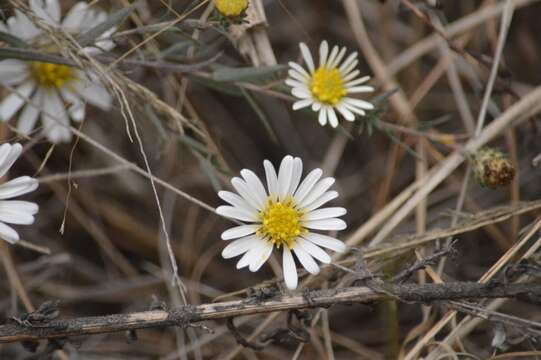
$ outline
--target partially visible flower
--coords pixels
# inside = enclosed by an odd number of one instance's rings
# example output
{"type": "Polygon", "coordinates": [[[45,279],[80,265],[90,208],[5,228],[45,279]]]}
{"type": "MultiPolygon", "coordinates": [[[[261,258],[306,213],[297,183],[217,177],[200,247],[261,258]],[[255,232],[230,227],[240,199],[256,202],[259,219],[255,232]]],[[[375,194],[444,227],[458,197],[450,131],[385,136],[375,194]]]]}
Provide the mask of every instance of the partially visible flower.
{"type": "Polygon", "coordinates": [[[509,185],[512,181],[516,173],[515,168],[511,162],[503,152],[490,148],[482,148],[473,155],[473,168],[477,179],[483,187],[495,188],[509,185]]]}
{"type": "Polygon", "coordinates": [[[293,110],[297,110],[311,106],[313,111],[319,112],[318,121],[323,126],[329,122],[332,127],[338,127],[337,110],[347,121],[355,121],[355,115],[366,115],[365,110],[374,110],[374,105],[367,101],[350,97],[349,94],[371,92],[375,91],[372,86],[364,85],[370,78],[369,76],[358,78],[360,71],[356,69],[358,63],[357,52],[353,52],[342,62],[346,53],[346,47],[334,46],[330,52],[327,41],[323,41],[320,46],[319,53],[319,64],[316,68],[310,51],[305,43],[300,43],[301,52],[307,67],[308,71],[300,65],[294,62],[289,62],[290,67],[286,84],[292,87],[292,95],[302,100],[293,103],[293,110]]]}
{"type": "Polygon", "coordinates": [[[296,289],[298,278],[293,252],[304,268],[311,274],[318,274],[319,266],[314,259],[330,264],[331,258],[321,247],[340,252],[345,250],[345,244],[339,240],[322,234],[312,232],[311,230],[342,230],[346,228],[346,222],[337,218],[347,213],[343,207],[320,207],[338,196],[337,191],[328,191],[335,181],[333,177],[322,178],[322,169],[312,170],[301,183],[303,166],[302,160],[288,155],[282,160],[277,174],[269,160],[264,161],[267,189],[254,172],[243,168],[241,172],[242,178],[236,177],[230,181],[238,194],[227,191],[220,191],[217,195],[232,206],[221,206],[216,209],[217,213],[230,218],[249,223],[231,228],[222,233],[222,240],[236,239],[223,249],[222,255],[225,259],[243,255],[236,265],[238,269],[248,266],[250,271],[255,272],[266,262],[275,247],[282,250],[284,280],[288,289],[296,289]]]}
{"type": "MultiPolygon", "coordinates": [[[[10,226],[5,224],[29,225],[34,223],[34,216],[38,211],[38,205],[32,202],[16,200],[6,200],[34,191],[38,186],[38,181],[28,176],[22,176],[0,184],[0,237],[10,243],[16,243],[19,239],[19,234],[10,226]]],[[[4,176],[21,154],[22,147],[19,143],[13,144],[5,143],[0,146],[0,177],[4,176]]]]}
{"type": "Polygon", "coordinates": [[[214,0],[215,7],[219,13],[223,16],[228,18],[232,18],[241,17],[246,10],[248,6],[248,0],[214,0]]]}
{"type": "MultiPolygon", "coordinates": [[[[44,133],[52,143],[70,141],[72,135],[68,128],[59,124],[69,125],[69,119],[79,122],[84,119],[86,102],[105,110],[110,110],[112,103],[112,98],[100,82],[96,74],[90,71],[84,72],[78,69],[64,65],[32,61],[28,62],[11,59],[0,61],[0,84],[11,87],[15,90],[0,103],[0,121],[7,121],[22,109],[17,124],[18,131],[26,135],[31,132],[40,116],[44,127],[44,133]]],[[[61,21],[60,4],[58,0],[30,0],[30,7],[33,13],[44,22],[74,35],[83,33],[106,20],[107,13],[90,8],[87,2],[76,3],[61,21]]],[[[46,51],[55,50],[56,46],[39,28],[35,26],[25,14],[15,9],[15,16],[8,19],[5,25],[0,22],[0,29],[22,39],[36,49],[46,51]]],[[[116,45],[108,38],[116,29],[112,28],[97,38],[94,44],[82,50],[90,54],[110,50],[116,45]]]]}

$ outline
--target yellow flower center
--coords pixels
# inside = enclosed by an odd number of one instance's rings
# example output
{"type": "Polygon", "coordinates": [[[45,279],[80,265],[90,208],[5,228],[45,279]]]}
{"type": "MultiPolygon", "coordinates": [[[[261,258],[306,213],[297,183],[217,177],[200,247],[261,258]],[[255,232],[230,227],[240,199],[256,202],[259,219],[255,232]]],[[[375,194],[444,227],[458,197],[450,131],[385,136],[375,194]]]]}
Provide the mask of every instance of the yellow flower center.
{"type": "Polygon", "coordinates": [[[233,17],[240,16],[244,10],[248,7],[248,0],[214,0],[215,8],[224,16],[229,17],[233,17]]]}
{"type": "Polygon", "coordinates": [[[269,198],[266,206],[264,210],[260,212],[260,217],[263,225],[257,231],[257,235],[261,237],[268,237],[271,242],[278,247],[284,245],[291,249],[293,247],[296,237],[308,231],[302,227],[301,222],[302,212],[295,208],[293,200],[289,199],[284,201],[275,201],[269,198]]]}
{"type": "Polygon", "coordinates": [[[312,76],[310,84],[310,89],[314,97],[322,103],[332,105],[336,105],[347,92],[341,75],[338,69],[334,68],[330,69],[323,67],[319,67],[312,76]]]}
{"type": "Polygon", "coordinates": [[[67,83],[76,79],[73,68],[65,65],[40,62],[31,62],[30,66],[31,74],[38,85],[49,88],[60,89],[67,83]]]}

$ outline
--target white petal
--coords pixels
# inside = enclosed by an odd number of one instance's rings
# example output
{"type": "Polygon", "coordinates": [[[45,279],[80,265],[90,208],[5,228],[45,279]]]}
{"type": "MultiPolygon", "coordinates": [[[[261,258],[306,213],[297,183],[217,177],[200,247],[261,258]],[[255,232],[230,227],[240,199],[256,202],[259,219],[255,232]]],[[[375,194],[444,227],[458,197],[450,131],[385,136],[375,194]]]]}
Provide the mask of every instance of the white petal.
{"type": "Polygon", "coordinates": [[[305,71],[301,73],[294,69],[290,69],[288,72],[289,77],[292,79],[296,80],[300,83],[306,85],[310,78],[308,74],[305,71]]]}
{"type": "Polygon", "coordinates": [[[266,247],[267,241],[260,239],[255,239],[252,246],[241,258],[236,265],[237,269],[240,269],[250,265],[265,251],[266,247]]]}
{"type": "Polygon", "coordinates": [[[321,169],[317,168],[312,170],[301,183],[294,195],[295,200],[297,204],[300,204],[305,197],[312,189],[315,183],[319,180],[323,173],[321,169]]]}
{"type": "Polygon", "coordinates": [[[242,225],[231,228],[227,230],[222,233],[221,238],[224,240],[229,240],[243,237],[249,235],[250,235],[256,232],[260,226],[260,225],[255,224],[253,225],[242,225]]]}
{"type": "Polygon", "coordinates": [[[311,74],[312,73],[315,71],[313,59],[309,49],[308,48],[305,43],[300,43],[300,49],[305,62],[311,74]]]}
{"type": "Polygon", "coordinates": [[[5,224],[0,222],[0,237],[10,243],[15,243],[19,240],[19,236],[17,232],[12,228],[9,226],[5,224]]]}
{"type": "Polygon", "coordinates": [[[325,40],[321,42],[319,50],[319,66],[321,67],[325,65],[326,65],[327,61],[328,53],[328,44],[326,40],[325,40]]]}
{"type": "Polygon", "coordinates": [[[343,242],[339,240],[326,235],[315,233],[310,232],[302,236],[303,238],[317,245],[331,250],[340,253],[346,251],[346,246],[343,242]]]}
{"type": "Polygon", "coordinates": [[[34,223],[34,217],[33,215],[37,213],[38,209],[37,204],[31,202],[23,201],[0,201],[0,221],[8,223],[25,225],[29,225],[34,223]]]}
{"type": "Polygon", "coordinates": [[[60,98],[59,94],[55,91],[43,91],[43,111],[41,115],[44,127],[43,132],[52,143],[69,142],[71,139],[71,132],[69,128],[69,118],[63,103],[60,98]]]}
{"type": "Polygon", "coordinates": [[[15,10],[15,17],[8,18],[8,23],[9,31],[12,35],[16,36],[24,40],[29,40],[41,34],[41,30],[36,27],[31,21],[28,17],[18,10],[15,10]]]}
{"type": "Polygon", "coordinates": [[[233,241],[226,246],[223,250],[221,254],[223,258],[227,259],[235,257],[245,253],[253,247],[257,240],[255,236],[249,236],[233,241]]]}
{"type": "Polygon", "coordinates": [[[327,122],[327,115],[326,106],[323,106],[319,112],[318,121],[321,126],[325,126],[327,122]]]}
{"type": "Polygon", "coordinates": [[[305,99],[297,101],[293,104],[293,110],[299,110],[301,109],[309,106],[312,105],[313,101],[312,99],[305,99]]]}
{"type": "Polygon", "coordinates": [[[0,121],[8,121],[16,112],[20,110],[25,103],[25,98],[29,98],[35,87],[35,84],[31,81],[27,81],[20,85],[16,89],[16,91],[7,96],[0,104],[0,121]]]}
{"type": "Polygon", "coordinates": [[[100,84],[94,82],[88,81],[84,81],[81,76],[79,81],[73,83],[73,85],[78,94],[91,104],[101,109],[106,111],[111,109],[112,105],[112,98],[104,87],[100,84]]]}
{"type": "Polygon", "coordinates": [[[263,264],[267,261],[271,254],[273,249],[273,244],[269,241],[264,241],[265,245],[264,247],[260,248],[258,248],[258,252],[254,253],[254,257],[251,262],[249,266],[249,270],[252,272],[255,272],[259,270],[263,264]]]}
{"type": "Polygon", "coordinates": [[[263,203],[251,189],[246,182],[242,179],[238,177],[231,178],[231,183],[235,189],[241,196],[244,200],[254,208],[259,210],[263,208],[263,203]]]}
{"type": "Polygon", "coordinates": [[[309,254],[316,259],[323,263],[327,264],[331,262],[331,257],[323,250],[318,246],[311,242],[302,238],[297,238],[296,241],[296,246],[300,246],[301,247],[309,254]]]}
{"type": "Polygon", "coordinates": [[[325,193],[334,183],[335,179],[331,177],[328,177],[323,179],[316,184],[314,186],[310,193],[299,203],[299,207],[303,208],[308,205],[315,200],[325,193]]]}
{"type": "Polygon", "coordinates": [[[61,12],[59,1],[60,0],[46,0],[46,9],[47,11],[55,22],[58,23],[60,22],[61,12]]]}
{"type": "Polygon", "coordinates": [[[259,201],[260,207],[263,207],[265,202],[267,198],[267,194],[265,189],[261,181],[256,174],[252,171],[247,169],[243,169],[240,173],[243,178],[245,179],[246,183],[252,191],[252,193],[256,196],[259,201]]]}
{"type": "Polygon", "coordinates": [[[293,165],[291,183],[288,192],[289,195],[294,194],[298,187],[302,174],[303,166],[302,161],[299,157],[295,157],[297,158],[294,158],[293,165]]]}
{"type": "Polygon", "coordinates": [[[237,207],[229,206],[219,206],[215,211],[220,215],[231,218],[243,221],[257,222],[259,220],[256,213],[251,212],[237,207]]]}
{"type": "Polygon", "coordinates": [[[344,76],[343,77],[343,81],[346,83],[350,81],[360,74],[360,72],[359,70],[355,70],[351,72],[344,76]]]}
{"type": "Polygon", "coordinates": [[[304,227],[315,230],[342,230],[346,229],[347,225],[344,221],[340,219],[332,218],[333,219],[328,219],[309,221],[303,221],[302,224],[304,227]]]}
{"type": "Polygon", "coordinates": [[[340,103],[336,105],[336,108],[344,118],[348,121],[354,121],[355,119],[355,115],[342,104],[340,103]]]}
{"type": "Polygon", "coordinates": [[[28,193],[33,191],[37,189],[38,185],[38,181],[35,179],[28,176],[23,176],[11,180],[5,183],[0,185],[0,199],[8,199],[28,193]]]}
{"type": "Polygon", "coordinates": [[[312,110],[315,112],[319,112],[321,110],[322,106],[323,105],[319,102],[313,99],[311,100],[314,101],[312,105],[312,110]]]}
{"type": "Polygon", "coordinates": [[[284,200],[289,194],[288,192],[290,187],[292,178],[293,170],[293,166],[294,160],[292,156],[288,155],[283,158],[283,159],[280,165],[278,173],[278,195],[280,201],[284,200]]]}
{"type": "MultiPolygon", "coordinates": [[[[370,76],[364,76],[364,77],[354,80],[351,81],[346,83],[345,86],[348,87],[349,87],[362,84],[366,82],[370,79],[370,76]]],[[[373,87],[372,90],[373,92],[373,87]]]]}
{"type": "Polygon", "coordinates": [[[88,3],[81,1],[79,1],[69,10],[64,19],[62,23],[62,27],[67,31],[71,31],[78,30],[82,24],[88,10],[88,3]]]}
{"type": "Polygon", "coordinates": [[[296,246],[292,249],[299,260],[302,266],[310,273],[314,275],[319,273],[320,269],[319,267],[310,254],[309,254],[300,246],[296,246]]]}
{"type": "Polygon", "coordinates": [[[340,73],[346,76],[349,71],[347,71],[350,66],[357,58],[358,53],[356,52],[352,52],[341,65],[339,68],[340,73]]]}
{"type": "Polygon", "coordinates": [[[338,119],[336,114],[333,108],[332,107],[328,107],[328,116],[330,125],[334,128],[336,128],[338,125],[338,119]]]}
{"type": "Polygon", "coordinates": [[[264,167],[265,169],[266,179],[269,195],[273,200],[277,200],[278,194],[278,181],[275,169],[271,162],[267,160],[264,160],[264,167]]]}
{"type": "Polygon", "coordinates": [[[5,143],[0,146],[0,177],[3,177],[11,167],[16,160],[17,160],[20,155],[22,151],[22,145],[18,143],[13,144],[5,143]]]}
{"type": "Polygon", "coordinates": [[[345,208],[341,207],[329,207],[327,208],[323,208],[312,211],[304,215],[303,220],[309,221],[312,220],[318,220],[339,217],[345,215],[347,212],[345,208]]]}
{"type": "Polygon", "coordinates": [[[370,110],[374,109],[374,105],[366,101],[358,99],[350,98],[348,97],[343,100],[344,103],[348,105],[363,109],[370,110]]]}
{"type": "Polygon", "coordinates": [[[34,128],[40,113],[40,108],[42,108],[43,100],[42,89],[38,88],[31,100],[31,103],[26,105],[23,110],[21,114],[17,123],[17,131],[23,134],[29,134],[34,128]]]}
{"type": "Polygon", "coordinates": [[[293,96],[298,97],[296,98],[305,99],[313,97],[307,88],[303,88],[297,87],[296,88],[292,88],[291,92],[293,96]]]}
{"type": "Polygon", "coordinates": [[[61,89],[61,94],[63,98],[68,105],[68,109],[67,110],[69,115],[74,121],[79,122],[84,121],[85,113],[85,104],[79,96],[73,92],[72,92],[65,88],[61,89]]]}
{"type": "Polygon", "coordinates": [[[317,199],[307,205],[303,208],[303,211],[311,211],[318,208],[328,202],[338,197],[338,193],[335,191],[330,191],[325,193],[317,199]]]}
{"type": "Polygon", "coordinates": [[[49,3],[52,1],[58,1],[56,0],[30,0],[30,6],[35,15],[51,25],[53,25],[58,22],[54,19],[54,14],[49,13],[49,9],[54,10],[54,5],[52,8],[49,3]]]}
{"type": "Polygon", "coordinates": [[[18,84],[24,81],[27,76],[28,78],[28,66],[23,61],[9,59],[7,60],[0,61],[0,84],[7,85],[11,85],[18,84]]]}
{"type": "Polygon", "coordinates": [[[287,246],[284,246],[283,251],[283,274],[285,283],[288,289],[292,290],[296,289],[298,282],[298,277],[295,263],[293,257],[291,253],[287,246]]]}
{"type": "Polygon", "coordinates": [[[352,87],[346,86],[346,89],[348,93],[362,93],[373,92],[374,90],[375,89],[371,86],[354,86],[352,87]]]}
{"type": "Polygon", "coordinates": [[[363,110],[355,106],[348,103],[347,98],[342,101],[342,105],[350,111],[354,113],[359,115],[364,116],[366,115],[366,112],[363,110]]]}
{"type": "Polygon", "coordinates": [[[338,65],[342,60],[346,52],[346,47],[342,47],[332,63],[329,64],[329,67],[333,68],[337,68],[338,65]]]}
{"type": "Polygon", "coordinates": [[[341,75],[343,79],[349,79],[346,82],[351,80],[360,73],[359,70],[355,70],[355,67],[358,65],[359,61],[356,56],[347,66],[341,66],[339,70],[341,75]],[[351,75],[352,73],[356,74],[352,77],[351,75]]]}
{"type": "Polygon", "coordinates": [[[219,191],[218,194],[219,197],[228,203],[234,206],[249,212],[257,212],[257,209],[252,206],[246,202],[243,198],[236,194],[228,191],[219,191]]]}
{"type": "Polygon", "coordinates": [[[307,85],[299,81],[289,78],[287,80],[286,78],[285,84],[293,88],[306,88],[307,86],[307,85]]]}
{"type": "Polygon", "coordinates": [[[339,49],[339,48],[336,44],[332,49],[327,61],[325,65],[328,68],[332,68],[332,64],[334,61],[338,53],[339,49]]]}
{"type": "Polygon", "coordinates": [[[309,73],[300,65],[294,62],[289,62],[288,65],[298,73],[302,75],[305,79],[309,79],[310,77],[309,73]]]}

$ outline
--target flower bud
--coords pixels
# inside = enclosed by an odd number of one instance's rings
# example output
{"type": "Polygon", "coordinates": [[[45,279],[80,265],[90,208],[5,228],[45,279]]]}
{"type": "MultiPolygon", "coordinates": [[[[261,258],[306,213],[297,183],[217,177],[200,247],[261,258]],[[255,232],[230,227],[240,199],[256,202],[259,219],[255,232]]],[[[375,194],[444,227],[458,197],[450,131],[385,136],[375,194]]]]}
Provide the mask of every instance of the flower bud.
{"type": "Polygon", "coordinates": [[[248,0],[214,0],[214,4],[216,9],[220,15],[227,19],[232,20],[241,20],[245,15],[246,10],[248,7],[248,0]]]}
{"type": "Polygon", "coordinates": [[[472,156],[473,167],[475,175],[481,186],[485,187],[494,188],[506,186],[510,184],[514,177],[516,172],[515,168],[511,162],[503,152],[490,148],[482,148],[472,156]]]}

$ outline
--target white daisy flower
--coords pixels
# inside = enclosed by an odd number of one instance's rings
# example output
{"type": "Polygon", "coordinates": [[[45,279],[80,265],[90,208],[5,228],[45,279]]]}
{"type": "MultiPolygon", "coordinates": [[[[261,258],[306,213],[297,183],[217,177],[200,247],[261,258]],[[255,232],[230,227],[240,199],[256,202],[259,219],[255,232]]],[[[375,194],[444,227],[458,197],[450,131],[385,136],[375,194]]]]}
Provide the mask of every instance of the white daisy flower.
{"type": "MultiPolygon", "coordinates": [[[[0,237],[10,243],[16,243],[19,239],[19,234],[11,227],[5,223],[21,225],[29,225],[34,223],[34,216],[38,211],[38,205],[32,202],[15,200],[6,200],[34,191],[38,186],[38,181],[28,176],[22,176],[0,184],[0,237]]],[[[22,146],[17,143],[13,145],[7,143],[0,145],[0,177],[4,176],[21,154],[22,150],[22,146]]]]}
{"type": "MultiPolygon", "coordinates": [[[[79,122],[84,119],[86,102],[105,110],[110,110],[112,103],[112,99],[95,74],[89,71],[85,72],[69,66],[35,61],[31,62],[9,59],[0,62],[0,84],[14,88],[13,92],[0,102],[0,121],[7,121],[20,111],[17,127],[18,131],[24,134],[30,133],[41,115],[45,135],[53,143],[70,141],[72,135],[69,129],[59,124],[69,125],[69,119],[79,122]],[[26,99],[30,99],[31,104],[27,104],[26,99]],[[55,116],[54,120],[48,114],[55,116]]],[[[105,12],[91,9],[86,1],[76,3],[61,21],[61,17],[59,0],[29,0],[30,7],[34,14],[43,21],[62,30],[76,35],[84,32],[103,22],[107,17],[105,12]]],[[[22,39],[36,49],[54,50],[55,46],[40,29],[33,24],[28,17],[16,9],[15,16],[8,19],[6,24],[0,23],[0,30],[22,39]]],[[[108,38],[117,29],[113,28],[101,35],[92,46],[82,49],[87,53],[97,53],[111,49],[116,45],[108,38]]]]}
{"type": "Polygon", "coordinates": [[[238,194],[227,191],[219,191],[218,196],[232,206],[221,206],[216,209],[217,213],[226,217],[250,223],[231,228],[222,233],[222,240],[235,240],[223,249],[222,255],[225,259],[243,255],[236,265],[238,269],[248,266],[250,271],[255,272],[267,261],[274,247],[282,249],[284,281],[289,289],[296,289],[298,278],[293,252],[304,268],[311,274],[317,274],[320,268],[314,259],[330,264],[331,258],[321,247],[342,253],[345,249],[345,244],[339,240],[322,234],[312,232],[311,230],[342,230],[346,228],[346,223],[337,217],[347,214],[343,207],[319,208],[339,195],[336,191],[328,191],[336,179],[329,177],[321,179],[322,169],[312,170],[301,183],[303,166],[300,158],[294,158],[288,155],[282,161],[277,174],[269,160],[264,161],[267,189],[253,171],[244,169],[240,172],[242,177],[234,177],[231,182],[238,194]]]}
{"type": "Polygon", "coordinates": [[[292,95],[302,100],[293,103],[293,110],[297,110],[311,106],[313,111],[319,112],[318,121],[323,126],[329,122],[332,127],[338,127],[338,119],[335,109],[348,121],[355,121],[355,114],[365,116],[365,110],[374,110],[374,105],[367,101],[350,97],[346,95],[357,93],[374,92],[374,87],[365,85],[360,85],[370,80],[369,76],[358,78],[360,72],[356,67],[358,63],[357,52],[353,52],[342,62],[346,52],[346,47],[334,46],[330,52],[327,41],[323,41],[320,46],[319,53],[319,67],[315,67],[313,58],[306,44],[300,43],[301,52],[307,67],[308,71],[300,65],[294,62],[289,62],[290,67],[286,84],[292,87],[292,95]]]}

